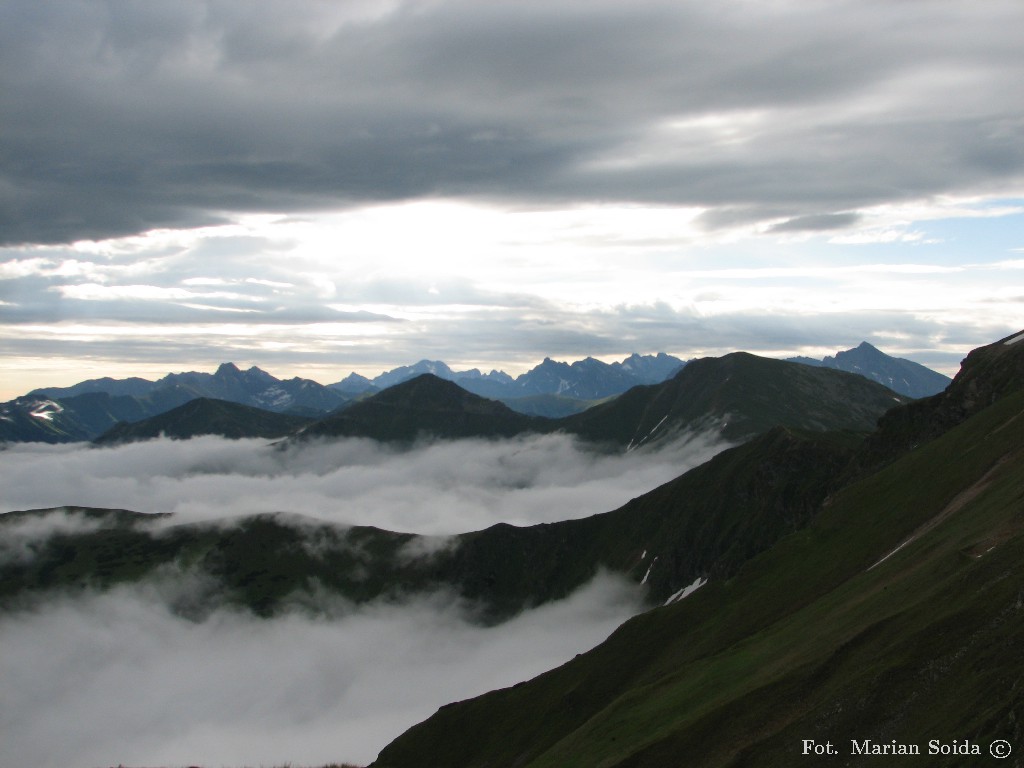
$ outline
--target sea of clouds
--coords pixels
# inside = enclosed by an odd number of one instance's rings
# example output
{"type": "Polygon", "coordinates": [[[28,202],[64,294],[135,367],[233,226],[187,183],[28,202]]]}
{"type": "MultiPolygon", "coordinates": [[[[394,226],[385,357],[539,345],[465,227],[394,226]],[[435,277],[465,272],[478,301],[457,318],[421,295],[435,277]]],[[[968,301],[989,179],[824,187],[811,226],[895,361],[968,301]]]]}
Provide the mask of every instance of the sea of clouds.
{"type": "Polygon", "coordinates": [[[412,533],[444,535],[480,529],[499,522],[523,525],[580,517],[611,510],[711,457],[724,446],[709,435],[692,436],[658,450],[611,454],[592,452],[568,435],[558,434],[498,440],[468,440],[435,442],[404,450],[367,440],[351,439],[275,446],[259,440],[229,440],[211,436],[182,441],[156,440],[107,448],[90,448],[74,445],[15,444],[0,452],[0,512],[70,505],[129,509],[149,513],[174,513],[176,522],[231,518],[265,512],[291,512],[345,525],[363,524],[412,533]]]}
{"type": "MultiPolygon", "coordinates": [[[[530,610],[495,628],[473,624],[471,607],[444,592],[397,603],[342,605],[317,617],[295,611],[267,621],[236,610],[218,610],[200,622],[174,615],[169,596],[191,588],[187,575],[164,572],[156,579],[99,593],[57,597],[32,609],[0,616],[0,766],[202,765],[206,766],[319,765],[334,762],[370,763],[385,744],[444,704],[528,679],[596,645],[642,606],[641,588],[605,573],[567,599],[530,610]]],[[[506,440],[439,442],[402,451],[359,439],[274,448],[263,442],[203,438],[187,441],[162,440],[104,449],[75,446],[14,445],[0,452],[0,511],[70,505],[126,508],[142,512],[172,512],[174,522],[228,520],[257,512],[287,511],[342,524],[363,524],[443,536],[503,522],[530,524],[606,512],[699,464],[723,447],[712,438],[696,437],[654,451],[612,455],[593,453],[565,435],[506,440]]],[[[31,556],[27,543],[60,529],[97,524],[74,516],[52,515],[0,529],[7,557],[31,556]]]]}

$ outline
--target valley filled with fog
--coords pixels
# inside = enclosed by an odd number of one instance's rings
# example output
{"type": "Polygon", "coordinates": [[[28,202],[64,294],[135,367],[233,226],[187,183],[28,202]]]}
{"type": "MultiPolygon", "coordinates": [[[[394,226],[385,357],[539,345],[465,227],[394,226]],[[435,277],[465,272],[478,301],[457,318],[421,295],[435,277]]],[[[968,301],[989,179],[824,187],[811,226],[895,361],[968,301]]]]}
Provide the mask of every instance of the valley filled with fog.
{"type": "MultiPolygon", "coordinates": [[[[18,699],[0,698],[0,765],[65,766],[129,764],[310,765],[339,761],[367,764],[386,743],[442,705],[532,677],[597,644],[642,605],[641,587],[604,573],[565,600],[534,608],[498,626],[483,627],[473,621],[473,607],[446,592],[356,606],[339,599],[317,616],[297,609],[267,620],[236,609],[219,609],[199,622],[180,618],[170,607],[183,591],[202,589],[194,574],[166,569],[144,581],[106,591],[57,596],[42,605],[0,616],[0,688],[20,691],[18,699]]],[[[0,512],[69,505],[125,508],[148,513],[173,513],[163,524],[216,521],[219,526],[255,513],[284,511],[342,525],[366,525],[439,536],[483,528],[499,522],[527,525],[607,512],[706,460],[725,446],[709,437],[695,437],[652,451],[612,454],[592,453],[564,434],[496,441],[438,442],[401,450],[362,440],[272,446],[264,442],[201,438],[185,441],[160,440],[105,449],[81,446],[12,445],[0,453],[0,512]]],[[[0,559],[31,556],[31,544],[55,530],[85,523],[60,514],[8,527],[0,559]]]]}
{"type": "Polygon", "coordinates": [[[120,508],[147,513],[174,513],[174,522],[220,520],[266,512],[290,512],[344,525],[371,525],[390,530],[431,535],[446,535],[481,529],[499,522],[524,525],[581,517],[610,510],[701,463],[726,446],[710,435],[692,436],[654,451],[609,454],[592,452],[568,435],[558,434],[498,440],[438,441],[403,450],[369,440],[353,439],[274,446],[262,440],[229,440],[217,437],[200,437],[185,441],[155,440],[109,448],[94,448],[81,445],[12,444],[0,453],[0,512],[68,505],[120,508]]]}

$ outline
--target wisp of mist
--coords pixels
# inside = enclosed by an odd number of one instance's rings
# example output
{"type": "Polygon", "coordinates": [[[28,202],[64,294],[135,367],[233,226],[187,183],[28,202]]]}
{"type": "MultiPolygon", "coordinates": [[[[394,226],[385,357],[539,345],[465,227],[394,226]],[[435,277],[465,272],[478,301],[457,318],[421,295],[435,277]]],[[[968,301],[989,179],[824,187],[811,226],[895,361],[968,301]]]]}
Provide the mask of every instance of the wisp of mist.
{"type": "MultiPolygon", "coordinates": [[[[265,620],[237,610],[218,610],[200,622],[174,615],[159,579],[176,578],[164,572],[159,578],[99,593],[59,596],[38,607],[0,617],[0,765],[62,766],[135,765],[316,765],[344,761],[366,765],[393,738],[443,705],[532,677],[596,645],[642,605],[641,587],[604,573],[567,599],[530,610],[496,627],[480,627],[456,596],[440,593],[397,602],[345,605],[318,617],[296,611],[265,620]]],[[[202,438],[179,442],[163,440],[105,449],[70,446],[15,445],[0,453],[0,511],[73,505],[174,513],[173,522],[223,520],[268,511],[285,511],[345,525],[360,524],[439,536],[501,523],[532,524],[605,512],[705,461],[724,446],[710,438],[695,437],[658,450],[615,455],[590,452],[564,434],[506,440],[438,442],[403,451],[360,439],[272,448],[263,442],[202,438]]],[[[76,524],[59,514],[29,525],[9,526],[19,537],[45,537],[48,526],[76,524]]],[[[7,556],[25,556],[24,541],[7,541],[7,556]]],[[[187,575],[180,575],[172,590],[188,589],[187,575]]]]}

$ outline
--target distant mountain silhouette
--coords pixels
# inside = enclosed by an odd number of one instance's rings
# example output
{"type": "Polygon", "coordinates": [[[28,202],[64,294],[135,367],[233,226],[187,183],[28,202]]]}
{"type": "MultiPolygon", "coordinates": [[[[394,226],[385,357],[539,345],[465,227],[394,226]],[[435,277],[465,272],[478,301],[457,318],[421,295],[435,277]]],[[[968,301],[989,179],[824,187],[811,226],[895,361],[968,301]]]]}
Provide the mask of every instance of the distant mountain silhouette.
{"type": "MultiPolygon", "coordinates": [[[[0,405],[0,442],[40,441],[60,443],[95,439],[121,421],[137,421],[155,416],[197,398],[218,399],[280,413],[319,418],[426,372],[459,385],[462,389],[492,400],[499,400],[518,413],[555,419],[575,415],[640,385],[661,384],[682,370],[687,364],[671,355],[633,355],[611,365],[590,357],[570,364],[547,359],[516,379],[498,370],[485,374],[476,369],[457,372],[441,361],[424,360],[414,365],[396,368],[371,380],[355,373],[328,387],[300,377],[281,381],[256,366],[243,371],[231,363],[223,363],[214,374],[192,372],[169,374],[156,382],[138,378],[119,380],[108,378],[91,379],[69,387],[42,388],[0,405]]],[[[914,396],[944,387],[948,379],[913,362],[890,357],[867,344],[821,361],[795,357],[795,361],[821,368],[847,369],[914,396]]],[[[647,429],[658,433],[674,425],[674,416],[660,426],[648,424],[647,429]]],[[[633,434],[624,441],[647,442],[656,435],[633,434]]],[[[580,427],[586,434],[594,431],[588,427],[580,427]]]]}
{"type": "Polygon", "coordinates": [[[805,357],[789,358],[794,362],[846,371],[860,375],[873,380],[899,393],[915,398],[930,396],[943,390],[952,382],[949,378],[915,362],[901,358],[890,357],[867,342],[862,342],[858,347],[818,360],[805,357]]]}
{"type": "Polygon", "coordinates": [[[501,403],[472,394],[453,382],[442,379],[432,374],[423,374],[413,379],[405,381],[346,408],[307,427],[299,435],[305,439],[316,437],[365,437],[389,441],[411,441],[421,437],[449,438],[509,436],[545,428],[540,420],[513,411],[501,403]]]}
{"type": "Polygon", "coordinates": [[[153,417],[132,423],[121,422],[94,440],[95,444],[106,445],[156,438],[162,436],[177,439],[186,439],[203,435],[218,435],[232,439],[247,438],[278,438],[290,435],[313,421],[312,418],[276,413],[232,402],[208,398],[196,398],[176,408],[153,417]]]}

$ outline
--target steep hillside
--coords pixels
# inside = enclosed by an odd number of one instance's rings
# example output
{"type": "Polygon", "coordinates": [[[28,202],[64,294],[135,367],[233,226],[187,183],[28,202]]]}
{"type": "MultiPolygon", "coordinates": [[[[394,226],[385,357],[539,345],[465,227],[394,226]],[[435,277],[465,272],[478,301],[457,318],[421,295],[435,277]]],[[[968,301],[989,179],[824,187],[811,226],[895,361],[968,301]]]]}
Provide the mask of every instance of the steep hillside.
{"type": "Polygon", "coordinates": [[[1015,334],[989,345],[973,350],[962,362],[960,370],[948,388],[942,393],[911,403],[908,407],[892,410],[880,419],[878,431],[870,437],[856,466],[859,471],[867,471],[937,437],[1007,395],[1024,387],[1024,334],[1015,334]]]}
{"type": "Polygon", "coordinates": [[[279,438],[292,434],[313,421],[309,418],[276,413],[227,401],[208,398],[197,398],[171,410],[150,418],[134,422],[121,422],[94,440],[95,445],[108,445],[155,438],[163,436],[175,439],[186,439],[202,435],[218,435],[234,439],[245,438],[279,438]]]}
{"type": "Polygon", "coordinates": [[[685,599],[633,618],[596,649],[532,681],[446,707],[384,749],[374,766],[390,768],[419,765],[426,754],[437,765],[550,767],[601,766],[791,766],[812,758],[804,757],[805,740],[834,745],[837,765],[854,764],[853,745],[901,743],[919,748],[922,755],[899,758],[899,765],[955,765],[965,758],[928,754],[929,741],[975,745],[987,757],[990,742],[998,738],[1019,746],[1024,693],[1022,582],[1024,571],[1024,392],[1014,383],[1018,366],[1008,349],[983,348],[966,361],[949,406],[963,405],[965,392],[974,400],[973,412],[945,432],[827,497],[809,523],[743,565],[732,579],[714,580],[685,599]]]}
{"type": "Polygon", "coordinates": [[[456,587],[463,596],[481,603],[491,621],[506,618],[527,607],[564,597],[590,580],[601,567],[648,585],[650,602],[660,605],[699,579],[723,578],[734,573],[746,560],[767,548],[784,535],[805,525],[831,488],[830,481],[851,456],[853,442],[846,436],[806,434],[778,428],[743,445],[720,453],[710,461],[612,511],[582,519],[524,527],[502,524],[458,537],[449,550],[433,559],[431,576],[456,587]]]}
{"type": "Polygon", "coordinates": [[[872,431],[880,414],[909,399],[860,376],[824,368],[818,368],[741,353],[734,353],[718,358],[707,358],[692,361],[673,378],[659,385],[637,387],[613,400],[559,421],[560,428],[589,439],[636,447],[688,430],[715,427],[728,439],[742,440],[776,426],[819,431],[834,430],[872,431]]]}

